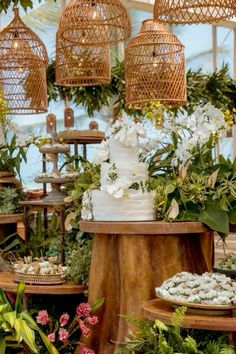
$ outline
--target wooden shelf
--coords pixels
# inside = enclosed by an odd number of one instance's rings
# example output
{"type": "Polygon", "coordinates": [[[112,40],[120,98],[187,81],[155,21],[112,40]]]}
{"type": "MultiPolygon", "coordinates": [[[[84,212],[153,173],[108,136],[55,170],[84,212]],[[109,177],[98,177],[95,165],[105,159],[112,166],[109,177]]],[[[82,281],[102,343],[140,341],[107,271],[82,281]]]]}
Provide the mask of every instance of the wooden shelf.
{"type": "MultiPolygon", "coordinates": [[[[79,294],[84,293],[84,292],[87,288],[87,287],[69,282],[65,282],[65,283],[57,285],[30,285],[26,284],[25,294],[46,295],[66,295],[79,294]]],[[[16,293],[17,287],[17,283],[13,281],[13,274],[9,272],[0,272],[0,286],[4,291],[9,292],[16,293]]]]}
{"type": "Polygon", "coordinates": [[[54,207],[62,207],[66,205],[67,204],[63,201],[54,200],[56,201],[54,201],[42,199],[41,200],[37,200],[25,201],[19,202],[20,205],[25,206],[32,206],[45,207],[49,206],[54,207]]]}
{"type": "Polygon", "coordinates": [[[15,214],[0,214],[0,225],[3,224],[12,224],[20,222],[23,222],[24,220],[24,214],[22,213],[19,213],[15,214]]]}
{"type": "Polygon", "coordinates": [[[210,229],[205,225],[199,222],[165,222],[161,221],[133,222],[112,222],[100,221],[102,222],[94,221],[80,221],[80,230],[84,232],[114,234],[123,234],[127,235],[131,234],[138,235],[142,235],[175,234],[201,233],[210,231],[210,229]]]}
{"type": "MultiPolygon", "coordinates": [[[[230,315],[224,316],[213,316],[196,314],[186,313],[183,320],[181,326],[185,328],[189,328],[209,330],[222,331],[227,331],[232,332],[236,330],[236,318],[230,315]]],[[[142,310],[144,317],[150,320],[154,321],[158,319],[162,321],[166,324],[170,325],[174,314],[174,310],[171,305],[159,299],[153,299],[155,300],[145,301],[142,305],[142,310]]]]}

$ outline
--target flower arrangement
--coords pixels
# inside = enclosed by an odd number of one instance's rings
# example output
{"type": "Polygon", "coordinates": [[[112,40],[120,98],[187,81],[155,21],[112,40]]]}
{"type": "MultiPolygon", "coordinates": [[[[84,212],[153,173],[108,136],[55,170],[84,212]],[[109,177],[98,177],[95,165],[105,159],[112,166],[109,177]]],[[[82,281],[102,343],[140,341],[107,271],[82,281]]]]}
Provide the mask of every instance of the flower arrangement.
{"type": "Polygon", "coordinates": [[[64,313],[60,315],[59,319],[55,320],[49,316],[47,310],[40,310],[36,316],[36,320],[37,324],[43,326],[47,335],[48,340],[57,348],[58,352],[62,352],[64,349],[66,353],[73,353],[69,350],[75,350],[76,346],[80,345],[79,346],[81,354],[94,354],[96,353],[82,342],[78,341],[80,334],[78,330],[80,330],[83,337],[88,338],[90,334],[90,330],[91,326],[97,325],[98,321],[98,317],[93,314],[103,305],[104,299],[102,298],[95,302],[95,304],[91,307],[89,303],[80,303],[76,309],[76,313],[72,321],[68,313],[64,313]]]}
{"type": "Polygon", "coordinates": [[[0,171],[8,171],[12,173],[18,173],[20,176],[20,166],[21,162],[27,160],[26,155],[27,150],[30,145],[34,140],[33,136],[26,137],[23,133],[23,131],[17,124],[12,122],[11,118],[7,114],[8,110],[2,94],[0,92],[0,171]]]}
{"type": "Polygon", "coordinates": [[[149,181],[152,187],[156,192],[155,203],[158,219],[170,220],[180,220],[184,221],[191,220],[197,220],[206,224],[211,228],[221,234],[229,234],[229,223],[235,223],[236,203],[236,177],[235,162],[232,162],[221,155],[216,156],[214,149],[219,139],[225,136],[232,125],[231,121],[225,120],[225,116],[220,110],[209,103],[202,106],[197,107],[191,116],[184,115],[176,117],[172,116],[165,116],[163,126],[160,130],[156,150],[149,157],[150,169],[151,177],[149,181]]]}

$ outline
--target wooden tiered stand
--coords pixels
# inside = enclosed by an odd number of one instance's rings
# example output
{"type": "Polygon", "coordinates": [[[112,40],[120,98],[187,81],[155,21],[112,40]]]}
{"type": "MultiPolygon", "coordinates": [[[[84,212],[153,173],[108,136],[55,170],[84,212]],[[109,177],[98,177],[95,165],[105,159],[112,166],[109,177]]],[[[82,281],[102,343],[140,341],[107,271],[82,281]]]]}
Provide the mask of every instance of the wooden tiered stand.
{"type": "Polygon", "coordinates": [[[62,138],[63,138],[64,142],[71,145],[74,145],[74,155],[78,156],[78,145],[82,145],[83,149],[83,156],[86,160],[87,156],[87,145],[98,144],[100,144],[105,138],[105,133],[101,131],[93,130],[65,130],[67,131],[62,131],[57,135],[62,138]]]}
{"type": "Polygon", "coordinates": [[[117,343],[127,336],[130,325],[119,314],[130,315],[136,318],[142,318],[142,302],[155,298],[155,287],[160,285],[165,280],[178,272],[184,271],[195,272],[200,274],[206,271],[211,271],[214,263],[213,234],[206,226],[198,222],[160,222],[156,221],[150,222],[112,222],[80,221],[80,231],[95,233],[89,281],[89,303],[94,303],[98,298],[105,297],[105,303],[98,313],[99,319],[99,326],[92,333],[89,344],[95,350],[96,354],[113,354],[117,348],[117,343]]]}

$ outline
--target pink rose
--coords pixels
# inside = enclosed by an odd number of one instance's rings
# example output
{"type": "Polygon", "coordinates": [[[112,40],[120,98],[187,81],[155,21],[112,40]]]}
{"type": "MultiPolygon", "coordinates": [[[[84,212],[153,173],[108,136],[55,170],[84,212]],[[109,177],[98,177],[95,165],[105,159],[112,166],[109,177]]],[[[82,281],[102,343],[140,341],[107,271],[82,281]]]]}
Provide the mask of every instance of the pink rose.
{"type": "Polygon", "coordinates": [[[59,340],[63,342],[64,344],[67,343],[68,338],[69,334],[69,332],[64,328],[60,328],[58,334],[59,332],[59,340]]]}
{"type": "Polygon", "coordinates": [[[87,303],[82,303],[77,307],[76,312],[79,316],[86,317],[90,316],[91,308],[89,304],[87,303]]]}
{"type": "Polygon", "coordinates": [[[81,354],[95,354],[95,352],[91,349],[87,347],[84,345],[80,345],[80,348],[81,354]]]}
{"type": "Polygon", "coordinates": [[[54,342],[55,340],[55,333],[53,332],[46,337],[48,338],[50,342],[54,342]]]}
{"type": "Polygon", "coordinates": [[[98,322],[98,317],[96,316],[92,316],[90,317],[91,316],[87,317],[85,321],[93,325],[97,324],[98,322]]]}
{"type": "Polygon", "coordinates": [[[69,318],[70,318],[68,314],[66,313],[65,313],[61,315],[59,321],[61,326],[64,327],[66,325],[67,325],[69,318]]]}
{"type": "Polygon", "coordinates": [[[50,322],[50,318],[49,318],[47,310],[41,310],[40,312],[39,310],[37,317],[36,316],[36,321],[38,324],[45,325],[49,323],[50,322]]]}
{"type": "Polygon", "coordinates": [[[78,320],[79,326],[80,328],[84,337],[89,337],[90,331],[90,329],[89,328],[85,326],[84,322],[80,319],[78,320]]]}

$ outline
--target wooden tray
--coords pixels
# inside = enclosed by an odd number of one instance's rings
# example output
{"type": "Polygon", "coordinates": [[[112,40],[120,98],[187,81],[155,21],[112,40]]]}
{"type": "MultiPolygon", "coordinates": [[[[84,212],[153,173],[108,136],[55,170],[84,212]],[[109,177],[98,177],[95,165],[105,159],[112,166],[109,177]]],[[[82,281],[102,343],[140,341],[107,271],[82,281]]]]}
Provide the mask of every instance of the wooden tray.
{"type": "Polygon", "coordinates": [[[157,294],[155,296],[163,301],[168,303],[174,308],[181,306],[183,306],[187,308],[187,312],[190,313],[213,316],[220,316],[232,314],[233,311],[236,311],[236,304],[224,305],[216,305],[200,304],[183,302],[167,299],[157,294]]]}

